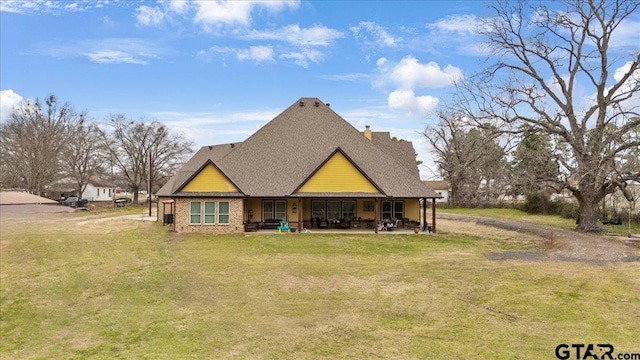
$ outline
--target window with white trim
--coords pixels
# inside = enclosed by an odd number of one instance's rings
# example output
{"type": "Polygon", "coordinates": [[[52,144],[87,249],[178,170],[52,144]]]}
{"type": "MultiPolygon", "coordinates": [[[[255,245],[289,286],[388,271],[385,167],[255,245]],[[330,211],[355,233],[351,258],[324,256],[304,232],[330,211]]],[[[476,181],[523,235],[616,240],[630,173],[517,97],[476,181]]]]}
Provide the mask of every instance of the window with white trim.
{"type": "Polygon", "coordinates": [[[215,224],[215,218],[216,210],[215,212],[216,203],[214,202],[204,202],[204,224],[215,224]]]}
{"type": "Polygon", "coordinates": [[[230,206],[229,202],[219,202],[218,205],[218,224],[229,224],[230,222],[230,206]]]}
{"type": "Polygon", "coordinates": [[[200,224],[201,222],[201,203],[199,202],[191,202],[190,205],[190,224],[200,224]]]}
{"type": "Polygon", "coordinates": [[[200,225],[202,224],[207,225],[226,225],[230,223],[230,203],[227,201],[214,202],[216,201],[192,201],[190,204],[190,224],[195,225],[200,225]]]}
{"type": "Polygon", "coordinates": [[[404,219],[404,201],[382,201],[381,204],[382,205],[381,212],[382,219],[404,219]]]}

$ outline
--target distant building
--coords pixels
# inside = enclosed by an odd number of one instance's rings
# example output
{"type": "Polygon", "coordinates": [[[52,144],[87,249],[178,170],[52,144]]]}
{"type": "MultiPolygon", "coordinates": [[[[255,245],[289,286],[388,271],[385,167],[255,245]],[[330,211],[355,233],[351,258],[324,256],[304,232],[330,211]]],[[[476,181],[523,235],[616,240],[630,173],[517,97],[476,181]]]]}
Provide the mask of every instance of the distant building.
{"type": "Polygon", "coordinates": [[[436,180],[434,181],[424,181],[425,185],[430,189],[434,191],[442,197],[436,200],[436,202],[441,203],[448,203],[449,200],[450,186],[448,182],[443,180],[436,180]]]}

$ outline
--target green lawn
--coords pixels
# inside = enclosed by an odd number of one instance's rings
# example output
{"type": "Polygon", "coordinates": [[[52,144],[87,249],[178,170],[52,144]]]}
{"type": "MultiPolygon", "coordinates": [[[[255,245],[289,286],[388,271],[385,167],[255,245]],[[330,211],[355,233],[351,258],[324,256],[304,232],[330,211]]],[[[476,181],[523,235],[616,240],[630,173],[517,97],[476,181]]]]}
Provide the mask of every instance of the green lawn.
{"type": "MultiPolygon", "coordinates": [[[[569,219],[554,215],[550,215],[530,214],[520,210],[515,209],[497,208],[478,208],[474,209],[466,208],[438,208],[437,213],[484,217],[527,222],[544,225],[572,229],[576,228],[575,219],[569,219]]],[[[628,220],[623,219],[623,226],[611,225],[604,225],[598,222],[599,226],[609,234],[616,235],[627,235],[629,232],[628,220]]],[[[640,234],[640,224],[636,222],[631,222],[631,234],[640,234]]]]}
{"type": "Polygon", "coordinates": [[[488,261],[485,254],[498,251],[527,251],[537,248],[538,244],[452,234],[428,235],[387,235],[285,234],[216,236],[172,234],[158,224],[138,221],[100,222],[90,226],[73,226],[74,220],[86,221],[88,215],[64,214],[57,226],[2,225],[0,249],[0,359],[134,358],[139,359],[227,358],[290,359],[396,358],[449,359],[552,359],[558,343],[611,343],[617,351],[639,352],[637,335],[640,330],[640,268],[636,262],[602,266],[570,262],[488,261]]]}

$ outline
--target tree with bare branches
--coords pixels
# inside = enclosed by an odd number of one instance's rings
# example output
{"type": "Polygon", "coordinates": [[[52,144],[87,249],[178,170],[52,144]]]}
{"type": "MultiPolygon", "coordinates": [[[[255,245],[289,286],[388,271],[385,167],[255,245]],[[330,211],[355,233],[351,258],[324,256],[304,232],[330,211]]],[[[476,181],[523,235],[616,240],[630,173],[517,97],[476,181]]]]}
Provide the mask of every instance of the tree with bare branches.
{"type": "Polygon", "coordinates": [[[44,107],[40,100],[28,101],[23,103],[11,113],[8,120],[0,125],[0,132],[2,136],[0,143],[0,160],[5,168],[9,171],[3,182],[12,182],[4,185],[24,188],[32,194],[42,195],[47,187],[59,180],[60,172],[60,153],[71,137],[70,129],[77,123],[82,121],[86,116],[85,112],[77,113],[69,103],[60,104],[54,95],[49,95],[45,100],[44,107]]]}
{"type": "Polygon", "coordinates": [[[136,121],[129,119],[123,114],[110,115],[110,117],[107,130],[101,132],[101,141],[103,147],[111,158],[115,167],[123,174],[134,194],[134,203],[138,202],[139,192],[147,181],[149,176],[149,168],[151,164],[151,183],[156,183],[174,168],[176,164],[182,164],[191,154],[193,144],[185,139],[182,134],[172,134],[167,127],[157,121],[148,121],[142,118],[136,121]]]}
{"type": "Polygon", "coordinates": [[[639,2],[635,0],[566,0],[561,2],[498,1],[490,5],[494,15],[484,19],[479,30],[486,39],[491,53],[489,60],[491,64],[486,70],[469,78],[459,85],[458,96],[453,103],[460,105],[457,110],[462,114],[481,123],[491,122],[508,131],[516,131],[523,124],[553,140],[554,156],[560,168],[560,177],[549,180],[572,192],[579,204],[579,219],[578,230],[589,231],[595,228],[598,215],[598,203],[607,195],[619,188],[624,191],[630,181],[640,181],[640,168],[625,166],[628,155],[640,146],[640,139],[635,135],[639,126],[640,54],[637,44],[626,47],[620,46],[620,36],[631,17],[637,22],[639,2]]]}
{"type": "Polygon", "coordinates": [[[96,124],[88,123],[84,118],[74,124],[70,125],[69,130],[70,139],[63,146],[60,154],[62,173],[66,177],[75,181],[79,196],[84,193],[91,177],[96,176],[101,169],[102,162],[100,155],[101,151],[100,144],[99,129],[96,124]]]}
{"type": "Polygon", "coordinates": [[[449,201],[454,206],[466,206],[495,201],[499,196],[505,192],[507,171],[506,150],[507,142],[500,143],[501,133],[490,126],[483,128],[472,126],[463,118],[443,112],[438,112],[439,120],[437,126],[428,126],[423,133],[435,154],[435,163],[437,164],[439,173],[449,182],[451,189],[449,201]]]}

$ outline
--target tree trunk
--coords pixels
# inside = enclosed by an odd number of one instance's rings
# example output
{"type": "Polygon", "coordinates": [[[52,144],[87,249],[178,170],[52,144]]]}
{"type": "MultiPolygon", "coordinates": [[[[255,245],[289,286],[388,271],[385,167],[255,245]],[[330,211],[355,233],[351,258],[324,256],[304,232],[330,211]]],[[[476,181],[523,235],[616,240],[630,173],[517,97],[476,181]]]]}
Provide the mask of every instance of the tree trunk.
{"type": "Polygon", "coordinates": [[[576,229],[580,231],[593,231],[597,228],[597,224],[599,205],[599,200],[591,200],[583,199],[579,201],[579,216],[577,225],[576,229]]]}
{"type": "Polygon", "coordinates": [[[139,188],[138,186],[134,186],[132,187],[133,195],[133,201],[132,203],[137,205],[138,204],[139,194],[139,188]]]}

